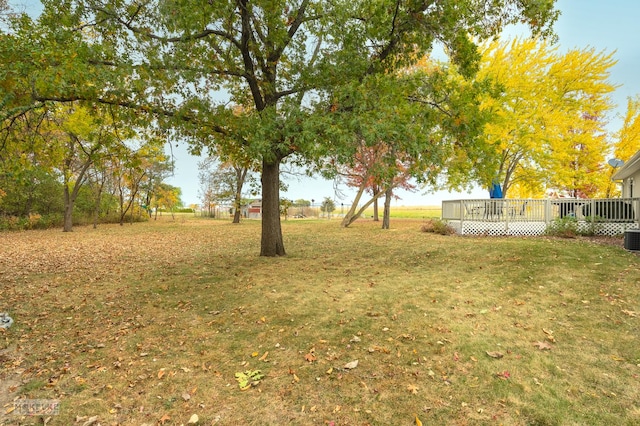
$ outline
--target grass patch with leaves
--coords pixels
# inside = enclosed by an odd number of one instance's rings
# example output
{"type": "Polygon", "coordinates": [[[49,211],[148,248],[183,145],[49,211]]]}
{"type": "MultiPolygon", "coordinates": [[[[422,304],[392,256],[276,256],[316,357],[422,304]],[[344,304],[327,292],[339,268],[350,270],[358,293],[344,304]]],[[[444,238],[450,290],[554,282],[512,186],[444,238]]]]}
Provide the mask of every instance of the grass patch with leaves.
{"type": "Polygon", "coordinates": [[[347,230],[330,221],[283,221],[288,257],[259,258],[260,223],[247,220],[238,226],[216,220],[191,219],[78,229],[72,233],[46,231],[0,234],[0,311],[8,310],[16,323],[0,335],[0,379],[15,382],[2,397],[0,424],[39,424],[40,420],[10,413],[16,398],[61,400],[60,412],[48,425],[74,425],[78,418],[97,416],[101,425],[184,424],[196,413],[200,424],[338,424],[342,425],[415,424],[415,415],[427,424],[638,424],[640,420],[640,354],[637,349],[640,315],[640,260],[619,248],[576,239],[530,238],[472,238],[422,233],[420,220],[396,220],[386,232],[370,221],[358,221],[347,230]],[[235,373],[251,377],[241,389],[235,373]]]}

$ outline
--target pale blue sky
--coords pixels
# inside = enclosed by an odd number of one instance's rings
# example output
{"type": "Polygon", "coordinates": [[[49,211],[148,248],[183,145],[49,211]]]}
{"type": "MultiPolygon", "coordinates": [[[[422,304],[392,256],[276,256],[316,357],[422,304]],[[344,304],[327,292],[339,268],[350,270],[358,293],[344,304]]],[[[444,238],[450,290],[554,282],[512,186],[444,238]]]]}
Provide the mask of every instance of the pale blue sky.
{"type": "MultiPolygon", "coordinates": [[[[610,118],[609,131],[614,132],[620,128],[622,116],[626,109],[627,98],[640,95],[640,24],[637,19],[640,15],[640,1],[632,0],[557,0],[557,8],[563,12],[555,26],[561,49],[594,47],[597,51],[616,52],[614,57],[618,62],[611,70],[610,82],[620,86],[612,96],[612,100],[617,104],[617,108],[610,118]]],[[[184,145],[179,145],[173,149],[176,160],[175,176],[169,179],[169,183],[182,188],[184,204],[199,203],[197,169],[198,158],[189,155],[184,145]]],[[[299,182],[291,178],[285,178],[289,185],[289,190],[280,196],[295,200],[299,198],[321,200],[325,197],[334,197],[333,183],[319,179],[305,179],[299,182]]],[[[420,191],[415,193],[399,192],[400,200],[393,203],[397,205],[439,205],[442,200],[465,198],[485,198],[489,196],[485,189],[479,189],[468,194],[442,192],[424,194],[420,191]]],[[[31,11],[39,9],[37,0],[10,0],[10,4],[31,11]]],[[[350,203],[351,198],[336,199],[337,203],[350,203]]]]}

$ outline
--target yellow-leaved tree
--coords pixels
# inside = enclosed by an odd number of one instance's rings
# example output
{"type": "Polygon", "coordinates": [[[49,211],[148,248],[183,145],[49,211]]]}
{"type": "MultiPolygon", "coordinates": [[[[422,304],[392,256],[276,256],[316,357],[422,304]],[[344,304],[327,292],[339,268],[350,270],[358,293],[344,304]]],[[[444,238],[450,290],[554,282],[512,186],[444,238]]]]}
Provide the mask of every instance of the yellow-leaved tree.
{"type": "MultiPolygon", "coordinates": [[[[556,47],[541,39],[515,39],[509,42],[494,41],[485,48],[478,78],[491,78],[501,89],[501,96],[486,98],[482,107],[491,112],[493,118],[485,129],[485,136],[496,148],[497,180],[502,184],[504,196],[511,192],[520,197],[541,196],[548,187],[565,190],[575,195],[594,195],[607,184],[601,171],[607,146],[605,137],[606,113],[613,107],[608,96],[616,88],[608,82],[609,70],[615,63],[612,53],[597,52],[593,49],[571,50],[563,54],[556,47]]],[[[488,187],[492,182],[484,182],[488,187]]]]}
{"type": "MultiPolygon", "coordinates": [[[[626,162],[635,154],[640,150],[640,94],[636,96],[627,100],[627,108],[622,126],[615,136],[616,141],[613,147],[613,158],[626,162]]],[[[608,197],[619,195],[619,189],[616,184],[611,180],[617,169],[616,167],[609,167],[607,175],[609,180],[605,195],[608,197]]]]}
{"type": "Polygon", "coordinates": [[[617,141],[614,146],[614,157],[621,160],[626,161],[630,159],[634,154],[640,150],[640,96],[637,95],[633,98],[629,98],[627,104],[627,109],[622,127],[617,134],[617,141]]]}

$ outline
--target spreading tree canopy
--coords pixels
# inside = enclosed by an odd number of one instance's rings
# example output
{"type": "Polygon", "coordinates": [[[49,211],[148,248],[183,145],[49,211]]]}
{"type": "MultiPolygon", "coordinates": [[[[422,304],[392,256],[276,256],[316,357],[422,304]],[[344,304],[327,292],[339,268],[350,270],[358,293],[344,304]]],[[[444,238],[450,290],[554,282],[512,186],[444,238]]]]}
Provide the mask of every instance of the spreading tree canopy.
{"type": "Polygon", "coordinates": [[[599,52],[591,48],[573,49],[563,53],[545,40],[533,39],[496,40],[485,48],[478,78],[494,80],[501,89],[501,96],[485,98],[482,108],[491,113],[492,119],[484,131],[486,139],[495,147],[496,168],[494,176],[486,176],[483,183],[487,188],[495,178],[500,180],[504,196],[515,187],[522,195],[542,193],[545,187],[567,190],[575,196],[579,193],[590,196],[597,195],[606,184],[605,175],[600,171],[607,149],[605,135],[606,115],[613,107],[609,96],[616,87],[608,81],[610,68],[615,64],[613,53],[599,52]]]}
{"type": "MultiPolygon", "coordinates": [[[[44,12],[37,26],[24,19],[0,50],[0,58],[5,68],[0,78],[2,117],[9,119],[35,103],[80,100],[113,104],[131,109],[131,120],[147,121],[159,129],[184,138],[221,144],[241,142],[247,152],[261,161],[263,210],[261,256],[285,255],[279,216],[279,175],[281,163],[294,155],[306,161],[323,152],[318,146],[335,142],[308,131],[305,123],[311,114],[324,113],[310,106],[341,86],[354,84],[373,74],[391,74],[396,69],[407,68],[440,43],[465,76],[474,75],[479,57],[475,42],[496,35],[506,24],[525,23],[536,33],[549,34],[558,13],[553,7],[555,0],[439,0],[207,0],[106,1],[102,0],[44,0],[44,12]],[[230,111],[222,104],[230,100],[239,105],[252,105],[254,112],[242,117],[245,126],[226,126],[230,111]],[[17,79],[16,84],[7,84],[7,79],[17,79]]],[[[349,143],[354,139],[342,138],[334,143],[349,143]]]]}

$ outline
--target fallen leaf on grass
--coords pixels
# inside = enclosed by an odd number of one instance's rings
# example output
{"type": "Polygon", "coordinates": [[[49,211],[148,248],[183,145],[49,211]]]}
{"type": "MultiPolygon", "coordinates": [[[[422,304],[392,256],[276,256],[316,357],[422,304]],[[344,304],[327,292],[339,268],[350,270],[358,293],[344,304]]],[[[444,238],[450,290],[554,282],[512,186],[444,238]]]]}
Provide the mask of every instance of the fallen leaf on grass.
{"type": "Polygon", "coordinates": [[[191,399],[191,395],[189,393],[185,392],[181,394],[181,396],[184,401],[189,401],[191,399]]]}
{"type": "Polygon", "coordinates": [[[163,369],[161,369],[159,370],[157,375],[158,379],[162,379],[162,378],[165,374],[165,370],[163,369]]]}
{"type": "Polygon", "coordinates": [[[310,362],[310,363],[315,361],[316,360],[316,356],[313,353],[309,352],[304,357],[306,361],[310,362]]]}
{"type": "Polygon", "coordinates": [[[90,426],[97,422],[98,420],[98,416],[92,416],[85,422],[84,422],[82,426],[90,426]]]}
{"type": "Polygon", "coordinates": [[[257,385],[264,376],[260,370],[247,370],[244,372],[239,372],[235,373],[235,377],[238,382],[240,389],[244,391],[252,387],[257,385]]]}
{"type": "Polygon", "coordinates": [[[354,361],[349,362],[343,366],[344,369],[348,369],[348,370],[356,368],[358,365],[358,360],[354,360],[354,361]]]}
{"type": "Polygon", "coordinates": [[[261,361],[265,361],[269,353],[267,350],[259,359],[261,361]]]}
{"type": "Polygon", "coordinates": [[[372,353],[374,352],[378,352],[388,354],[390,353],[390,350],[384,347],[378,346],[379,345],[375,345],[372,347],[368,348],[368,352],[372,353]]]}
{"type": "Polygon", "coordinates": [[[637,312],[628,310],[622,310],[621,312],[626,315],[630,316],[631,317],[637,317],[637,312]]]}
{"type": "Polygon", "coordinates": [[[416,385],[412,384],[408,384],[410,385],[407,385],[407,389],[410,393],[415,394],[417,394],[419,389],[416,385]]]}
{"type": "Polygon", "coordinates": [[[554,331],[543,328],[543,332],[547,335],[547,340],[551,341],[552,343],[556,343],[556,340],[554,336],[553,337],[553,332],[554,331]]]}
{"type": "Polygon", "coordinates": [[[504,356],[504,354],[500,352],[496,351],[486,351],[486,353],[489,357],[497,359],[503,358],[504,356]]]}
{"type": "Polygon", "coordinates": [[[551,350],[552,348],[552,346],[547,342],[538,341],[533,344],[533,345],[537,347],[540,350],[551,350]]]}
{"type": "Polygon", "coordinates": [[[81,426],[90,426],[97,422],[98,420],[98,416],[86,417],[88,416],[76,416],[75,421],[76,423],[83,422],[81,426]]]}
{"type": "Polygon", "coordinates": [[[421,421],[418,417],[419,416],[415,415],[415,422],[416,426],[422,426],[422,422],[421,421]]]}
{"type": "Polygon", "coordinates": [[[190,418],[188,422],[186,423],[190,424],[194,424],[198,423],[199,419],[198,415],[197,414],[193,414],[190,418]]]}
{"type": "Polygon", "coordinates": [[[172,418],[169,415],[165,414],[159,419],[159,422],[164,425],[166,421],[170,420],[172,418]]]}
{"type": "Polygon", "coordinates": [[[497,377],[503,379],[503,380],[507,380],[510,378],[510,374],[508,370],[507,372],[505,369],[505,371],[497,373],[496,374],[497,377]]]}

